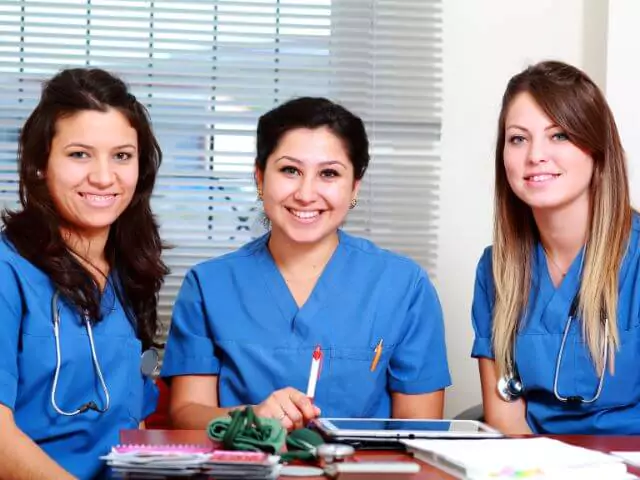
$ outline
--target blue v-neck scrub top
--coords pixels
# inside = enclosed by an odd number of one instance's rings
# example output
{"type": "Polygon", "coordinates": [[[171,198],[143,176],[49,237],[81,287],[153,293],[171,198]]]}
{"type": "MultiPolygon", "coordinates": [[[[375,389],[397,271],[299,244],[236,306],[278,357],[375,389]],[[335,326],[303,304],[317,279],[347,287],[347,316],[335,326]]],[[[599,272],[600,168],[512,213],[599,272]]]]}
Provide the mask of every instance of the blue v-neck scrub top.
{"type": "MultiPolygon", "coordinates": [[[[48,276],[18,254],[4,235],[0,235],[0,356],[0,403],[13,410],[16,425],[55,461],[72,474],[81,479],[99,478],[107,472],[99,456],[107,454],[112,446],[118,444],[120,429],[138,429],[139,422],[156,408],[157,394],[154,384],[141,374],[141,345],[109,281],[103,295],[102,302],[103,320],[92,327],[96,353],[111,399],[110,409],[102,414],[91,410],[72,417],[62,416],[53,409],[51,397],[56,361],[56,352],[51,303],[55,289],[48,276]]],[[[60,312],[60,347],[61,365],[56,393],[56,403],[63,411],[72,412],[85,403],[93,401],[100,407],[104,406],[105,398],[93,364],[87,331],[75,310],[60,297],[58,301],[60,312]]]]}
{"type": "MultiPolygon", "coordinates": [[[[531,290],[528,311],[516,339],[516,365],[525,388],[526,416],[527,422],[534,433],[567,434],[573,433],[592,434],[640,434],[640,218],[634,214],[628,248],[620,269],[617,325],[620,336],[620,348],[615,354],[615,371],[612,375],[607,367],[601,395],[593,404],[569,404],[559,401],[554,394],[553,385],[556,362],[572,301],[579,289],[582,252],[574,261],[561,284],[555,289],[549,274],[544,251],[539,243],[534,252],[531,290]]],[[[597,389],[599,377],[581,335],[582,323],[577,319],[572,322],[568,333],[558,377],[558,394],[563,397],[578,395],[588,400],[593,397],[597,389]]],[[[472,312],[472,320],[476,335],[472,351],[472,357],[494,358],[491,342],[492,313],[494,294],[491,253],[488,247],[478,265],[472,312]]]]}
{"type": "Polygon", "coordinates": [[[324,355],[314,401],[321,409],[324,416],[369,417],[389,417],[391,413],[391,392],[422,394],[445,388],[451,384],[447,361],[442,314],[436,292],[425,272],[413,261],[380,248],[368,241],[339,231],[339,244],[305,304],[299,309],[267,248],[268,234],[227,255],[202,263],[188,272],[174,307],[172,323],[163,364],[162,376],[206,374],[219,376],[219,406],[226,407],[260,403],[276,390],[289,386],[306,392],[313,350],[319,344],[324,355]],[[376,346],[383,339],[383,352],[376,370],[370,371],[376,346]]]}

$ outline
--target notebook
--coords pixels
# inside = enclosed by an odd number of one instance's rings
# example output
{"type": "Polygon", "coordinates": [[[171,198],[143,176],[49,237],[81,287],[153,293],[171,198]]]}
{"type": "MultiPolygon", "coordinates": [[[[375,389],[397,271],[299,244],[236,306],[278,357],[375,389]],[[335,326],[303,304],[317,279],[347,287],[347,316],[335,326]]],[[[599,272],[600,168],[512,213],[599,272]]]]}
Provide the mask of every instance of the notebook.
{"type": "Polygon", "coordinates": [[[615,451],[610,453],[621,458],[628,464],[638,467],[640,467],[640,452],[628,451],[615,451]]]}
{"type": "Polygon", "coordinates": [[[505,480],[509,479],[546,480],[565,480],[569,478],[578,478],[582,480],[622,480],[636,477],[629,475],[622,459],[605,453],[567,444],[558,440],[542,437],[517,439],[459,440],[404,440],[407,450],[413,453],[415,457],[461,479],[478,480],[505,480]]]}
{"type": "Polygon", "coordinates": [[[258,452],[233,451],[215,450],[212,445],[143,445],[128,444],[114,446],[108,455],[101,457],[111,469],[113,477],[119,478],[134,474],[136,478],[150,477],[156,478],[173,477],[189,477],[199,474],[209,474],[218,479],[271,480],[277,478],[280,470],[279,456],[258,452]]]}

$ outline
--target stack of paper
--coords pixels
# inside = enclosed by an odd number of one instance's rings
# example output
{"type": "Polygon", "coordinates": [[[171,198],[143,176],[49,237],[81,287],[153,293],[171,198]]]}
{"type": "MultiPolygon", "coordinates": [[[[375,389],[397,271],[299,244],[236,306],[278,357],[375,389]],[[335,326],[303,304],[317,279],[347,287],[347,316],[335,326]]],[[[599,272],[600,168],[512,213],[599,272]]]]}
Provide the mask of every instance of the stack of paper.
{"type": "Polygon", "coordinates": [[[189,476],[202,472],[202,467],[210,457],[211,447],[204,447],[184,445],[125,445],[113,447],[110,453],[102,458],[111,468],[114,476],[134,475],[139,478],[165,476],[189,476]]]}
{"type": "Polygon", "coordinates": [[[102,458],[110,466],[115,477],[122,476],[129,478],[146,478],[187,477],[201,473],[212,475],[217,479],[226,479],[269,480],[277,478],[280,471],[279,456],[256,452],[212,450],[211,446],[179,445],[125,445],[112,448],[111,452],[102,458]]]}
{"type": "Polygon", "coordinates": [[[204,466],[204,472],[217,479],[230,479],[265,480],[276,479],[280,473],[279,456],[256,452],[230,451],[216,451],[210,455],[204,466]]]}
{"type": "Polygon", "coordinates": [[[610,453],[619,457],[623,459],[626,463],[636,467],[640,467],[640,452],[628,451],[614,451],[610,453]]]}
{"type": "Polygon", "coordinates": [[[418,458],[459,478],[472,480],[525,478],[529,480],[565,480],[574,478],[584,480],[621,480],[635,477],[628,475],[626,466],[620,458],[600,452],[567,444],[550,438],[537,437],[520,439],[460,440],[407,440],[403,441],[411,452],[418,458]]]}

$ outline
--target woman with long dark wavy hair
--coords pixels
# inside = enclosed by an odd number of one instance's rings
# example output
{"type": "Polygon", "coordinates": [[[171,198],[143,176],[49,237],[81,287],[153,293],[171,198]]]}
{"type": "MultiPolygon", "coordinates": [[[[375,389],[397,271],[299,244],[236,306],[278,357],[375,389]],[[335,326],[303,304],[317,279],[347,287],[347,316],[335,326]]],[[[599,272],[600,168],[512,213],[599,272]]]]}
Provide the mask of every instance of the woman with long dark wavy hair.
{"type": "Polygon", "coordinates": [[[3,212],[4,229],[0,236],[0,431],[0,478],[94,478],[102,474],[101,455],[118,442],[119,429],[134,428],[155,408],[156,392],[141,359],[148,359],[157,327],[157,296],[167,270],[161,259],[162,243],[149,203],[162,153],[151,129],[148,114],[120,79],[100,69],[71,69],[60,72],[45,84],[39,104],[25,123],[19,141],[20,210],[3,212]]]}

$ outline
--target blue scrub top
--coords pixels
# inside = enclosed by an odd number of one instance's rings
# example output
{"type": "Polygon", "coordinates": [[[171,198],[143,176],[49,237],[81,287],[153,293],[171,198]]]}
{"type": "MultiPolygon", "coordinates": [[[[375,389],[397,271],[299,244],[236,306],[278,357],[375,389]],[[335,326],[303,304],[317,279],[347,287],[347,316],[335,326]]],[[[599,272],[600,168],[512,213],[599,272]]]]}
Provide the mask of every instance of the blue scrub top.
{"type": "Polygon", "coordinates": [[[321,409],[324,416],[365,417],[389,417],[391,413],[391,392],[422,394],[445,388],[451,383],[447,362],[442,313],[436,292],[427,275],[415,262],[380,248],[368,241],[339,231],[339,244],[305,304],[299,309],[267,247],[268,234],[227,255],[199,264],[187,274],[174,307],[172,323],[163,364],[162,377],[208,373],[219,376],[219,404],[223,407],[260,403],[274,391],[289,386],[306,393],[313,351],[318,344],[324,355],[314,401],[321,409]],[[383,352],[376,370],[370,371],[376,345],[383,339],[383,352]]]}
{"type": "MultiPolygon", "coordinates": [[[[157,397],[155,385],[141,374],[141,345],[110,283],[105,290],[102,299],[103,320],[93,327],[96,354],[111,398],[109,411],[101,414],[91,410],[72,417],[62,416],[55,411],[51,402],[52,385],[56,366],[56,353],[51,302],[55,290],[47,275],[17,253],[4,235],[0,235],[0,358],[0,403],[12,409],[17,426],[34,441],[54,460],[72,474],[82,479],[97,478],[106,472],[99,457],[109,452],[110,448],[118,443],[120,429],[137,429],[140,421],[155,409],[157,397]]],[[[61,366],[56,394],[57,405],[64,411],[73,411],[86,402],[94,401],[103,408],[105,400],[92,360],[88,334],[79,316],[63,299],[59,297],[61,366]]]]}
{"type": "MultiPolygon", "coordinates": [[[[534,433],[567,434],[640,434],[640,218],[634,214],[628,249],[621,266],[619,281],[619,298],[617,324],[620,335],[620,348],[615,354],[615,371],[613,375],[607,369],[600,398],[591,404],[565,404],[554,396],[553,384],[556,364],[572,301],[579,289],[582,252],[575,260],[560,285],[555,289],[549,274],[544,251],[539,243],[536,247],[532,267],[532,284],[528,311],[516,341],[516,364],[526,391],[527,421],[534,433]]],[[[588,348],[582,341],[581,321],[573,321],[568,333],[558,377],[558,394],[563,397],[578,395],[588,400],[592,398],[597,390],[599,375],[592,362],[588,348]]],[[[491,341],[492,313],[494,298],[494,288],[492,272],[491,248],[487,248],[478,265],[472,312],[472,320],[476,336],[472,351],[472,357],[494,358],[491,341]]]]}

